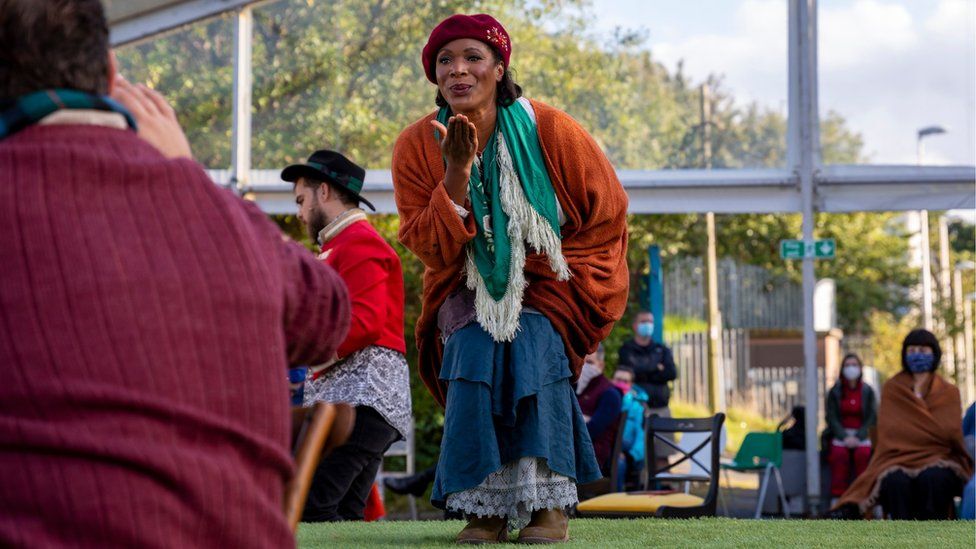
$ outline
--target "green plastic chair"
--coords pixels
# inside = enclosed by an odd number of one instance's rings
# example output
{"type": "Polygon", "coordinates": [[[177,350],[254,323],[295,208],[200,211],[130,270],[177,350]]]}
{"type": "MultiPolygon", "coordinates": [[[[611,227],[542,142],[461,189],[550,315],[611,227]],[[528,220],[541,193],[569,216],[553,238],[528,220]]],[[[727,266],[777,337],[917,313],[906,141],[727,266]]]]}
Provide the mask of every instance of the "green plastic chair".
{"type": "Polygon", "coordinates": [[[761,511],[768,487],[771,473],[775,479],[781,504],[786,518],[790,517],[788,505],[786,501],[780,469],[782,462],[782,433],[778,432],[771,433],[751,432],[746,434],[742,444],[735,457],[730,461],[726,461],[721,464],[722,469],[726,471],[726,481],[731,486],[728,470],[743,472],[754,471],[762,474],[758,499],[755,514],[756,519],[761,518],[761,511]]]}

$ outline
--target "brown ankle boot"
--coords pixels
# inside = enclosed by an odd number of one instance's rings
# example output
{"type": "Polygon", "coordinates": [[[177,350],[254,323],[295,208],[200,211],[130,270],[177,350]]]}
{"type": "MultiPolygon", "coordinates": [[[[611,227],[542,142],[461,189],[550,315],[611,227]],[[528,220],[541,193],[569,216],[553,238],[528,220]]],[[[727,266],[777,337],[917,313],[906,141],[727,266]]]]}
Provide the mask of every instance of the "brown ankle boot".
{"type": "Polygon", "coordinates": [[[568,518],[563,510],[559,509],[540,510],[533,513],[532,518],[528,525],[519,532],[518,542],[532,544],[556,543],[568,541],[569,537],[568,530],[568,518]]]}
{"type": "Polygon", "coordinates": [[[494,543],[507,541],[508,537],[507,526],[507,519],[503,517],[488,517],[482,518],[474,517],[469,520],[467,526],[456,536],[456,543],[461,544],[477,544],[494,543]]]}

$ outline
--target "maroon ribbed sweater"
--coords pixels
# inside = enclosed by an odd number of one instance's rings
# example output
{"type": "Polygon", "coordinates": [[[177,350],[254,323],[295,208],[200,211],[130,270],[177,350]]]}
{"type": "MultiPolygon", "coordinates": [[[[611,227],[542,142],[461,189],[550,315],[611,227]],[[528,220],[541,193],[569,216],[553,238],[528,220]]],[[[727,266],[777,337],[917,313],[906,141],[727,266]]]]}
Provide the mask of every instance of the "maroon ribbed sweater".
{"type": "Polygon", "coordinates": [[[215,186],[194,161],[168,161],[133,133],[108,127],[74,126],[32,126],[0,142],[0,419],[0,546],[281,547],[295,544],[282,513],[282,487],[293,470],[288,448],[290,423],[286,363],[322,362],[334,352],[348,329],[349,306],[346,291],[335,272],[294,243],[283,242],[280,231],[256,207],[215,186]]]}

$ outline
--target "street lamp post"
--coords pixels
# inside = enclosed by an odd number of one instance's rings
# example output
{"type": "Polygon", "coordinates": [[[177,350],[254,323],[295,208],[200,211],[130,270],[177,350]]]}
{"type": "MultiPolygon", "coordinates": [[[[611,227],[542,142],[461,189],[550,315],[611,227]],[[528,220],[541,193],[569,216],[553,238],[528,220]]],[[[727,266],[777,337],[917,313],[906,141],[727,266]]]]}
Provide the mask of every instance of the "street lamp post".
{"type": "MultiPolygon", "coordinates": [[[[923,325],[926,330],[932,331],[933,327],[932,302],[931,259],[929,235],[928,210],[919,210],[921,245],[921,266],[922,272],[921,276],[923,305],[922,309],[923,325]]],[[[946,130],[941,126],[934,125],[918,129],[916,146],[917,154],[917,164],[922,166],[924,154],[924,147],[923,138],[932,135],[945,134],[946,130]]]]}

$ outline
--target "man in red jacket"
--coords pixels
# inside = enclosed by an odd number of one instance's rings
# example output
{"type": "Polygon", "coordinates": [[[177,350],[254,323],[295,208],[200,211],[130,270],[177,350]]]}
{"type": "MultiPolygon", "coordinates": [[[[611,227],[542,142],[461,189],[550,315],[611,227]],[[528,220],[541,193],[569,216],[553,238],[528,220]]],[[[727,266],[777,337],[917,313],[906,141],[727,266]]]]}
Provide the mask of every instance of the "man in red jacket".
{"type": "Polygon", "coordinates": [[[406,360],[403,325],[404,305],[403,277],[399,258],[393,249],[372,227],[359,203],[375,209],[361,194],[366,171],[337,152],[321,149],[311,155],[306,163],[287,166],[280,175],[284,181],[293,182],[299,218],[306,226],[309,236],[321,246],[321,260],[336,269],[349,288],[352,311],[350,331],[333,361],[312,368],[305,389],[305,405],[316,401],[347,402],[356,406],[356,421],[349,441],[322,460],[315,474],[303,515],[303,521],[362,520],[365,503],[385,452],[393,442],[407,436],[412,424],[409,376],[406,360]]]}
{"type": "Polygon", "coordinates": [[[214,184],[194,160],[172,109],[159,94],[117,79],[100,0],[0,0],[0,279],[0,512],[0,547],[289,547],[295,544],[283,511],[283,487],[292,474],[286,366],[326,360],[346,335],[351,307],[339,275],[295,243],[282,241],[280,230],[256,207],[214,184]]]}

